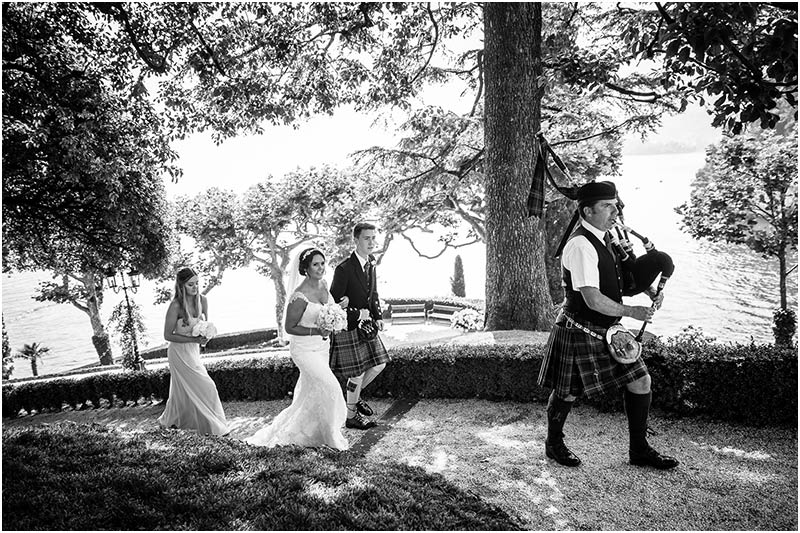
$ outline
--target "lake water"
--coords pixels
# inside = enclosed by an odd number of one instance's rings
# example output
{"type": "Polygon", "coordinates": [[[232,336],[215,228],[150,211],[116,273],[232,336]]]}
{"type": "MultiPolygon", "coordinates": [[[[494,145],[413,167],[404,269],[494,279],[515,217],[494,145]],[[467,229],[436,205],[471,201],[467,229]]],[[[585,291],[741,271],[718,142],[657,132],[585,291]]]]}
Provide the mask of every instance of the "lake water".
{"type": "MultiPolygon", "coordinates": [[[[691,181],[704,160],[704,153],[625,156],[621,175],[613,178],[626,205],[625,214],[627,224],[652,240],[658,249],[670,253],[677,268],[665,288],[665,304],[647,330],[662,336],[676,335],[687,325],[698,327],[721,342],[772,342],[772,314],[779,304],[777,260],[766,260],[743,246],[717,245],[695,240],[681,230],[678,216],[673,209],[689,198],[691,181]]],[[[91,341],[91,329],[87,315],[70,305],[36,302],[32,297],[39,282],[51,279],[46,273],[15,273],[2,276],[2,310],[11,346],[14,351],[26,343],[39,342],[51,348],[39,370],[41,374],[61,371],[98,361],[91,341]]],[[[420,258],[404,239],[395,239],[379,268],[379,293],[384,297],[449,295],[455,255],[461,254],[464,264],[467,297],[485,298],[485,246],[478,244],[448,252],[434,260],[420,258]]],[[[272,282],[251,269],[240,269],[226,274],[222,284],[209,292],[210,318],[221,333],[275,326],[272,282]]],[[[146,280],[134,298],[143,308],[148,333],[142,344],[153,346],[163,344],[162,330],[166,304],[153,305],[154,285],[146,280]]],[[[102,314],[107,318],[122,295],[107,292],[102,314]]],[[[13,377],[31,376],[30,365],[24,360],[16,360],[13,377]]],[[[797,277],[795,271],[788,283],[791,306],[797,308],[797,277]]],[[[438,249],[428,236],[422,250],[430,254],[438,249]]],[[[627,301],[646,305],[650,302],[644,295],[627,301]]],[[[638,329],[640,323],[625,318],[625,326],[638,329]]],[[[637,253],[642,251],[640,243],[635,241],[637,253]]]]}

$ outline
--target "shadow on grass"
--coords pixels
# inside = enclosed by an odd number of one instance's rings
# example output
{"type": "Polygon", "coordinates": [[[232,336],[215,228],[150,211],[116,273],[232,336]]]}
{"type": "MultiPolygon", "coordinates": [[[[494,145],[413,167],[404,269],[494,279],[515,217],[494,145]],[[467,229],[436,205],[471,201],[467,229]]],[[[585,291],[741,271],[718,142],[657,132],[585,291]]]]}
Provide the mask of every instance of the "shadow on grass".
{"type": "Polygon", "coordinates": [[[6,428],[3,433],[3,530],[161,529],[232,530],[518,530],[521,526],[505,512],[452,485],[438,474],[428,474],[422,469],[391,462],[372,464],[350,453],[290,447],[272,449],[256,448],[231,439],[157,430],[127,434],[95,424],[62,423],[32,428],[6,428]]]}

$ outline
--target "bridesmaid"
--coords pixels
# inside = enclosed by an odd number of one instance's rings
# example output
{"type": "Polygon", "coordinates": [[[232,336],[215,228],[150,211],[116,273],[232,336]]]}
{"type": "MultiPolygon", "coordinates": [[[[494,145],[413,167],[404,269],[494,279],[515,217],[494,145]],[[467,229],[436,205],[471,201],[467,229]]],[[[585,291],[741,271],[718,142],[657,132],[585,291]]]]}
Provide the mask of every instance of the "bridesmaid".
{"type": "Polygon", "coordinates": [[[229,431],[220,399],[215,385],[200,360],[200,345],[204,345],[209,340],[202,336],[191,336],[193,326],[200,320],[208,320],[208,303],[206,297],[199,293],[199,279],[197,273],[191,268],[186,267],[178,271],[176,276],[175,295],[169,306],[166,316],[164,328],[164,337],[168,342],[168,360],[170,372],[170,385],[169,394],[164,413],[157,419],[160,426],[167,428],[173,427],[194,430],[202,434],[226,435],[229,431]]]}

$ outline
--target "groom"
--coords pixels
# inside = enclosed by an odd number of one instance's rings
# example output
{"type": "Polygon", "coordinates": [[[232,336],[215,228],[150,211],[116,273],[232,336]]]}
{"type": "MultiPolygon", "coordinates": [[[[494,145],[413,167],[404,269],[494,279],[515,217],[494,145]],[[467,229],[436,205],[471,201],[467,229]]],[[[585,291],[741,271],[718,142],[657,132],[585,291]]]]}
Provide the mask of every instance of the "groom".
{"type": "Polygon", "coordinates": [[[377,425],[374,421],[367,419],[375,413],[360,396],[361,391],[369,385],[385,367],[390,358],[376,330],[384,327],[376,286],[375,259],[371,252],[377,248],[376,226],[362,222],[355,225],[353,233],[356,248],[349,258],[336,267],[330,291],[335,301],[340,302],[347,296],[348,329],[332,335],[330,365],[335,374],[348,377],[346,388],[347,418],[345,427],[365,430],[377,425]]]}

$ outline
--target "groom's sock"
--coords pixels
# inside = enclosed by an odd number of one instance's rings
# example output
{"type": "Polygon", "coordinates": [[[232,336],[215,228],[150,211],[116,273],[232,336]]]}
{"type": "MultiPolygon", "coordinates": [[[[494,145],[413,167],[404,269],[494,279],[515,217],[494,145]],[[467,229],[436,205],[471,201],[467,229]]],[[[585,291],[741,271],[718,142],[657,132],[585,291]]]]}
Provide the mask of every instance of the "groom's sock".
{"type": "Polygon", "coordinates": [[[351,418],[355,416],[356,412],[356,405],[360,397],[360,393],[362,388],[362,383],[364,378],[364,374],[358,376],[349,378],[346,385],[347,391],[346,397],[347,411],[347,418],[351,418]]]}
{"type": "Polygon", "coordinates": [[[366,388],[381,372],[385,368],[386,362],[381,364],[370,368],[366,370],[363,376],[362,390],[366,388]]]}

